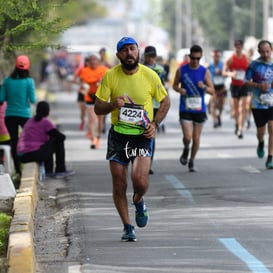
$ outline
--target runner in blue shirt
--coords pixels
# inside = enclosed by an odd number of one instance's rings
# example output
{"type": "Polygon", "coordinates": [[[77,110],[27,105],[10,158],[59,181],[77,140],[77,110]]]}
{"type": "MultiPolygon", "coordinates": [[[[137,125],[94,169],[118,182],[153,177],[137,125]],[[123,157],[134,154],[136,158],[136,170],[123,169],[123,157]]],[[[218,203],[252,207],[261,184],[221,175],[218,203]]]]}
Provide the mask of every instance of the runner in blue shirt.
{"type": "Polygon", "coordinates": [[[273,152],[273,67],[271,53],[272,55],[272,45],[269,41],[265,40],[261,40],[258,45],[258,51],[260,56],[257,60],[252,61],[247,70],[246,75],[246,83],[252,90],[252,97],[251,104],[252,112],[257,130],[257,140],[258,138],[257,154],[259,158],[263,158],[265,153],[264,148],[264,138],[266,130],[266,124],[269,135],[268,140],[268,156],[266,162],[266,169],[273,169],[273,164],[272,160],[273,152]]]}
{"type": "Polygon", "coordinates": [[[212,54],[213,59],[209,65],[208,67],[210,71],[211,75],[211,76],[215,90],[215,95],[211,97],[210,104],[210,112],[212,116],[214,124],[213,125],[214,128],[220,127],[222,124],[221,117],[227,92],[225,88],[225,78],[222,74],[223,66],[223,61],[219,58],[221,58],[221,54],[218,50],[214,50],[212,54]]]}
{"type": "Polygon", "coordinates": [[[206,112],[205,95],[207,93],[214,95],[214,89],[209,70],[199,63],[203,52],[202,48],[198,45],[193,45],[190,50],[190,62],[182,66],[177,69],[173,85],[173,89],[180,94],[179,120],[182,128],[184,149],[179,161],[183,165],[188,164],[189,171],[192,172],[196,171],[194,167],[194,160],[199,148],[201,134],[203,125],[207,118],[206,112]],[[191,141],[192,142],[191,153],[189,163],[188,158],[191,141]]]}

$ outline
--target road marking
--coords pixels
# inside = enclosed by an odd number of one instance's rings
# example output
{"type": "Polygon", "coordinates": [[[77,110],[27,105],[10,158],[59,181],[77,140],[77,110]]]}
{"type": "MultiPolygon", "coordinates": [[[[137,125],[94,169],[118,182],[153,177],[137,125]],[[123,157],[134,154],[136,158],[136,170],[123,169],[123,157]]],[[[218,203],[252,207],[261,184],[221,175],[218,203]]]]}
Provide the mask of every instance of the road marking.
{"type": "Polygon", "coordinates": [[[236,239],[232,238],[220,238],[219,241],[232,253],[244,262],[249,268],[253,273],[272,273],[265,266],[265,265],[254,256],[250,253],[242,246],[238,243],[236,239]]]}
{"type": "Polygon", "coordinates": [[[243,170],[249,173],[261,173],[259,172],[261,171],[256,168],[252,166],[246,166],[241,168],[243,169],[243,170]]]}
{"type": "Polygon", "coordinates": [[[68,271],[68,273],[81,273],[81,265],[72,265],[74,266],[69,266],[68,271]]]}
{"type": "Polygon", "coordinates": [[[225,159],[233,158],[233,156],[231,154],[219,153],[218,152],[217,157],[225,159]]]}
{"type": "Polygon", "coordinates": [[[186,189],[186,187],[184,185],[176,176],[172,175],[165,175],[165,177],[172,185],[182,197],[188,200],[193,204],[196,204],[190,191],[186,189]]]}

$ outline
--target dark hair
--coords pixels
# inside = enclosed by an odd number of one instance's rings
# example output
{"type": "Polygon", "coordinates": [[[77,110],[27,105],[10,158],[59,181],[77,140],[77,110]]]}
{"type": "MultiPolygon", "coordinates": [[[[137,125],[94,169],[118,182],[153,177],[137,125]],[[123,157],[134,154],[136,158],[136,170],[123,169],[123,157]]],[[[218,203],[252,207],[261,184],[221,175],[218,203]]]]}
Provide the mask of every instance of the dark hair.
{"type": "Polygon", "coordinates": [[[37,104],[36,113],[36,115],[34,117],[35,121],[39,121],[43,118],[48,116],[50,111],[50,107],[48,103],[49,102],[43,101],[42,101],[37,104]]]}
{"type": "Polygon", "coordinates": [[[203,52],[202,48],[198,45],[193,45],[190,49],[190,54],[195,53],[200,53],[198,52],[202,53],[203,53],[203,52]]]}
{"type": "Polygon", "coordinates": [[[235,39],[237,40],[234,40],[234,45],[239,44],[243,46],[243,40],[239,39],[235,39]]]}
{"type": "Polygon", "coordinates": [[[16,67],[15,68],[11,74],[10,77],[14,79],[19,79],[17,78],[21,79],[30,77],[30,75],[29,70],[23,70],[16,67]]]}
{"type": "Polygon", "coordinates": [[[258,44],[258,50],[260,50],[260,47],[265,44],[268,44],[272,50],[272,45],[270,41],[266,40],[261,40],[258,44]]]}

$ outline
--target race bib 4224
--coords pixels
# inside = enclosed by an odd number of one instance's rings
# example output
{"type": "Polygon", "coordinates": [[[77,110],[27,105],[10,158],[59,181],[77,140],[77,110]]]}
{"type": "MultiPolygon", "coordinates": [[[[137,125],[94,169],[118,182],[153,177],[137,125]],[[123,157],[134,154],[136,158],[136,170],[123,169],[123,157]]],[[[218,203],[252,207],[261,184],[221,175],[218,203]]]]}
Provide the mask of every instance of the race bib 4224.
{"type": "Polygon", "coordinates": [[[125,104],[124,106],[120,108],[119,115],[119,120],[126,123],[135,124],[142,121],[142,120],[144,113],[144,108],[142,105],[130,104],[125,104]]]}

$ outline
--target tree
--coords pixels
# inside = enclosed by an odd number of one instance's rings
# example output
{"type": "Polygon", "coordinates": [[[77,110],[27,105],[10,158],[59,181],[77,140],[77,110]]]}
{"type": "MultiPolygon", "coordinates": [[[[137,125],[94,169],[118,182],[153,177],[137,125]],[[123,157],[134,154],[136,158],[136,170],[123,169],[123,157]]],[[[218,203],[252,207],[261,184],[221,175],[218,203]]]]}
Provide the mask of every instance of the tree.
{"type": "MultiPolygon", "coordinates": [[[[243,40],[247,36],[254,36],[257,38],[262,38],[262,12],[263,0],[224,0],[220,1],[210,0],[191,0],[192,10],[193,38],[197,28],[201,28],[207,45],[220,50],[224,50],[229,49],[233,39],[238,38],[243,40]]],[[[172,44],[174,45],[175,37],[175,14],[176,0],[165,0],[161,2],[161,25],[169,32],[172,44]]],[[[181,0],[181,5],[187,0],[181,0]]],[[[183,27],[186,25],[184,20],[183,27]]]]}
{"type": "Polygon", "coordinates": [[[96,16],[96,17],[105,15],[105,9],[98,5],[95,0],[78,0],[80,1],[72,0],[0,0],[0,46],[2,63],[1,67],[3,67],[3,61],[13,60],[16,55],[21,52],[27,53],[28,52],[32,53],[36,51],[50,47],[57,47],[58,45],[54,43],[55,39],[59,34],[72,25],[82,23],[88,18],[96,16]]]}

